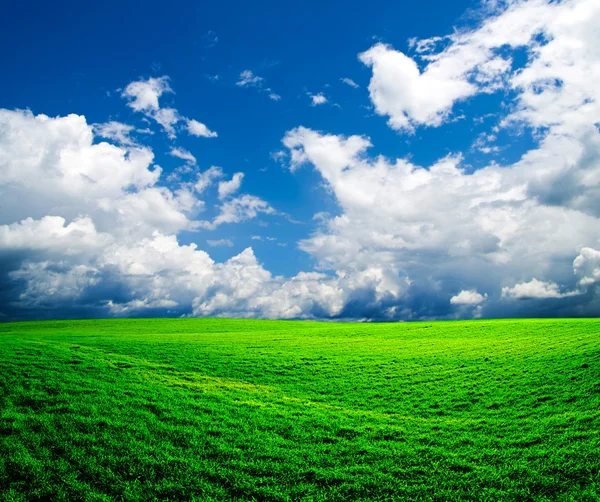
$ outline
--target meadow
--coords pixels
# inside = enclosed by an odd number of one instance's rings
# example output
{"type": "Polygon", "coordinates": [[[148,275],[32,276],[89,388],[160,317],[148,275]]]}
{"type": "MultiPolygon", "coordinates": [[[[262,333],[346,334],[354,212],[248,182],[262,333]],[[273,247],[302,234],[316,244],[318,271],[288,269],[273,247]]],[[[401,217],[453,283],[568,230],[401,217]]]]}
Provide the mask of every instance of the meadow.
{"type": "Polygon", "coordinates": [[[213,319],[116,319],[107,320],[0,323],[0,501],[68,500],[105,501],[191,500],[322,501],[362,500],[501,501],[600,501],[600,319],[454,321],[385,324],[213,319]]]}

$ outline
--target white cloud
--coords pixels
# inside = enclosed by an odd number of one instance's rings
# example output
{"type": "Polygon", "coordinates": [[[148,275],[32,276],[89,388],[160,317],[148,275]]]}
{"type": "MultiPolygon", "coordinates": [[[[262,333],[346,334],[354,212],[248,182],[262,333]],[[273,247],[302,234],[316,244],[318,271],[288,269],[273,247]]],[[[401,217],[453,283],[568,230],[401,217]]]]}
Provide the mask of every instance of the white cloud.
{"type": "MultiPolygon", "coordinates": [[[[454,318],[469,315],[598,315],[600,272],[600,144],[598,4],[595,0],[509,2],[485,4],[490,10],[475,29],[460,29],[451,35],[413,41],[414,58],[379,43],[359,56],[373,71],[369,90],[376,112],[387,116],[393,129],[411,131],[420,126],[436,126],[455,119],[456,104],[479,94],[507,90],[497,124],[509,135],[515,125],[535,130],[535,145],[514,163],[491,163],[473,173],[460,153],[451,153],[424,167],[407,160],[368,155],[372,140],[364,136],[328,134],[301,127],[290,130],[283,140],[289,162],[291,171],[312,165],[336,208],[317,217],[313,231],[297,245],[315,260],[318,272],[300,273],[290,278],[274,276],[263,267],[250,247],[224,263],[217,263],[195,244],[181,244],[178,233],[194,230],[205,243],[208,231],[221,226],[279,214],[267,201],[249,194],[237,194],[241,178],[223,182],[216,215],[201,222],[196,219],[207,203],[197,198],[224,177],[218,166],[199,173],[197,181],[168,188],[161,185],[161,172],[150,148],[135,144],[130,126],[114,122],[90,127],[83,116],[49,117],[21,111],[0,110],[0,269],[0,289],[7,309],[34,317],[41,312],[126,315],[151,310],[186,315],[392,319],[454,318]],[[515,48],[527,53],[521,68],[514,69],[515,48]],[[538,301],[506,301],[527,298],[538,301]]],[[[123,92],[131,109],[158,123],[171,136],[195,123],[161,101],[173,93],[167,77],[132,82],[123,92]]],[[[472,148],[491,153],[497,146],[497,128],[474,140],[472,148]]],[[[238,84],[272,95],[263,78],[243,73],[238,84]]],[[[188,151],[177,149],[187,162],[193,162],[188,151]]]]}
{"type": "MultiPolygon", "coordinates": [[[[56,315],[72,315],[77,312],[99,315],[130,315],[140,311],[174,312],[180,315],[205,312],[211,315],[315,316],[322,310],[309,311],[297,305],[303,303],[312,308],[304,289],[298,284],[298,297],[278,299],[272,294],[282,289],[295,290],[285,278],[273,278],[257,261],[250,249],[222,264],[216,263],[194,244],[182,245],[177,241],[176,233],[195,226],[190,217],[199,203],[185,184],[172,191],[157,184],[160,170],[151,168],[152,154],[148,149],[94,143],[93,130],[80,115],[52,118],[27,112],[0,110],[0,191],[9,211],[2,211],[0,225],[0,261],[6,273],[0,277],[2,291],[18,291],[6,307],[11,309],[9,316],[21,311],[31,318],[50,310],[56,315]]],[[[213,226],[240,221],[262,214],[274,214],[275,210],[259,198],[245,194],[223,203],[213,226]]],[[[220,175],[220,168],[211,168],[205,176],[211,180],[220,175]]],[[[312,284],[315,296],[325,286],[312,284]]],[[[211,244],[229,245],[227,238],[211,244]]]]}
{"type": "Polygon", "coordinates": [[[169,155],[179,158],[186,161],[188,163],[194,165],[197,163],[196,158],[187,150],[183,148],[177,147],[172,147],[169,153],[169,155]]]}
{"type": "Polygon", "coordinates": [[[213,138],[218,136],[216,132],[212,131],[204,124],[192,119],[187,119],[187,129],[190,134],[195,136],[202,137],[213,138]]]}
{"type": "MultiPolygon", "coordinates": [[[[300,247],[318,260],[321,267],[351,276],[366,268],[379,267],[388,291],[401,291],[403,279],[408,278],[414,294],[440,296],[453,286],[446,278],[459,277],[481,291],[496,292],[483,309],[493,309],[506,277],[524,278],[533,275],[546,278],[557,277],[557,282],[567,279],[578,246],[595,242],[600,231],[600,220],[592,213],[583,212],[566,201],[563,205],[546,203],[530,195],[533,187],[539,186],[540,177],[562,163],[563,150],[571,151],[571,170],[588,154],[583,150],[571,149],[575,144],[544,144],[515,164],[507,166],[492,165],[469,174],[461,169],[461,156],[448,156],[425,168],[415,165],[404,159],[369,158],[366,154],[370,139],[360,136],[335,136],[300,127],[288,132],[282,141],[289,151],[292,170],[311,163],[323,179],[340,207],[340,216],[323,218],[321,226],[311,237],[300,242],[300,247]]],[[[403,315],[412,316],[425,306],[414,305],[403,315]]],[[[586,187],[580,187],[574,193],[585,194],[586,187]]],[[[436,307],[438,316],[442,307],[436,307]]]]}
{"type": "Polygon", "coordinates": [[[412,131],[417,125],[438,126],[448,119],[455,103],[480,93],[490,93],[502,88],[510,87],[525,90],[521,95],[521,110],[514,118],[539,119],[542,124],[548,118],[559,117],[568,100],[553,104],[553,97],[563,95],[562,87],[555,89],[555,79],[571,84],[570,97],[576,88],[591,90],[593,79],[597,74],[596,66],[587,64],[596,56],[587,49],[598,45],[596,22],[599,7],[595,0],[574,0],[559,3],[536,0],[530,2],[510,1],[501,3],[492,8],[493,14],[486,17],[477,29],[460,30],[446,37],[436,37],[411,43],[416,47],[417,57],[412,58],[381,42],[359,55],[359,59],[373,71],[369,89],[371,99],[378,114],[389,116],[389,125],[396,130],[412,131]],[[524,70],[512,73],[512,59],[501,54],[500,49],[512,49],[528,46],[532,55],[524,70]],[[549,42],[545,44],[538,41],[542,33],[549,42]],[[423,62],[420,68],[418,58],[423,62]]]}
{"type": "Polygon", "coordinates": [[[203,208],[203,203],[199,201],[186,189],[182,188],[173,192],[165,187],[155,186],[133,193],[128,193],[116,200],[107,198],[97,200],[98,207],[112,215],[115,220],[123,229],[127,229],[131,234],[148,235],[154,230],[159,230],[163,232],[178,232],[185,229],[193,229],[197,223],[190,221],[189,216],[193,215],[194,210],[203,208]]]}
{"type": "Polygon", "coordinates": [[[580,293],[576,292],[561,293],[558,284],[551,282],[540,281],[534,278],[528,282],[525,282],[516,284],[512,287],[502,287],[502,296],[511,299],[547,299],[552,298],[557,299],[575,295],[580,293]]]}
{"type": "MultiPolygon", "coordinates": [[[[0,260],[7,275],[2,276],[2,291],[18,291],[6,308],[13,309],[8,317],[22,311],[32,318],[50,310],[56,315],[129,315],[144,311],[169,312],[181,315],[222,315],[303,318],[343,315],[348,302],[371,305],[368,295],[372,289],[379,299],[386,295],[388,278],[383,270],[371,267],[351,276],[301,273],[292,278],[274,277],[263,268],[249,248],[224,263],[216,263],[193,243],[186,245],[178,243],[177,233],[200,226],[208,229],[277,213],[266,201],[248,194],[227,198],[212,222],[198,222],[192,219],[202,201],[198,201],[185,183],[172,190],[159,185],[160,169],[152,167],[152,154],[149,149],[137,146],[126,147],[94,142],[93,130],[80,115],[52,118],[29,113],[0,110],[0,184],[4,210],[0,216],[0,260]]],[[[201,192],[222,175],[220,168],[214,167],[200,174],[195,188],[201,192]]]]}
{"type": "MultiPolygon", "coordinates": [[[[478,28],[413,43],[418,55],[413,59],[380,43],[359,56],[373,71],[369,93],[378,113],[388,116],[392,128],[410,131],[419,125],[437,126],[449,119],[455,103],[479,93],[491,93],[502,87],[516,93],[516,107],[505,107],[509,114],[502,124],[505,128],[515,123],[538,129],[538,144],[512,165],[492,164],[471,174],[462,167],[462,154],[450,155],[429,166],[420,167],[404,159],[368,158],[365,152],[371,144],[368,137],[325,134],[299,127],[288,132],[283,141],[289,152],[291,171],[312,163],[341,208],[339,216],[322,218],[321,227],[309,238],[300,242],[300,247],[318,259],[320,267],[351,275],[366,267],[379,266],[391,277],[409,277],[411,294],[428,298],[446,294],[451,285],[447,278],[458,277],[491,295],[478,311],[505,315],[512,306],[498,303],[504,286],[504,297],[572,298],[563,312],[593,313],[593,306],[579,289],[596,282],[594,248],[600,228],[600,135],[597,127],[600,98],[597,85],[600,57],[597,24],[599,4],[586,0],[552,3],[541,1],[509,2],[482,21],[478,28]],[[522,70],[512,70],[512,49],[527,46],[529,57],[522,70]],[[570,271],[572,259],[580,251],[574,277],[570,271]],[[577,311],[567,308],[578,296],[577,311]],[[512,278],[514,286],[506,286],[506,278],[512,278]]],[[[414,301],[403,316],[440,315],[444,308],[414,301]]],[[[480,136],[472,147],[488,153],[497,152],[496,131],[480,136]]]]}
{"type": "MultiPolygon", "coordinates": [[[[301,128],[289,132],[284,140],[296,167],[312,163],[331,189],[342,210],[338,217],[322,215],[322,228],[300,244],[333,274],[307,272],[288,278],[272,276],[248,249],[225,263],[216,263],[194,244],[180,245],[175,234],[194,225],[190,218],[199,202],[184,185],[174,191],[158,185],[158,173],[151,169],[152,154],[140,147],[125,148],[93,141],[93,131],[83,117],[72,116],[53,119],[24,112],[1,111],[0,116],[0,186],[11,213],[2,212],[6,224],[0,225],[0,249],[20,253],[20,262],[9,266],[9,279],[22,286],[17,301],[22,309],[95,308],[119,316],[150,309],[197,315],[223,315],[298,318],[324,317],[425,318],[445,314],[419,304],[419,298],[448,298],[451,284],[444,284],[444,277],[459,277],[473,284],[473,289],[460,292],[447,307],[480,301],[478,291],[496,291],[495,296],[477,303],[477,310],[491,308],[497,303],[504,277],[517,277],[516,286],[505,289],[505,297],[563,298],[576,295],[558,287],[561,263],[572,264],[583,286],[596,276],[598,252],[588,246],[573,250],[573,243],[595,242],[600,230],[596,217],[561,206],[547,206],[527,197],[527,184],[539,174],[531,159],[511,166],[492,167],[467,175],[459,169],[460,158],[448,157],[425,169],[400,160],[367,157],[368,138],[332,136],[301,128]],[[531,273],[546,280],[528,283],[518,279],[531,273]],[[81,178],[76,190],[71,186],[81,178]],[[25,198],[28,204],[15,204],[25,198]]],[[[225,200],[213,221],[200,223],[206,229],[277,212],[264,200],[245,194],[225,200]]],[[[202,173],[201,191],[223,174],[218,167],[202,173]]]]}
{"type": "Polygon", "coordinates": [[[207,240],[207,242],[210,246],[215,247],[223,246],[228,247],[233,247],[233,241],[230,239],[221,239],[217,240],[207,240]]]}
{"type": "Polygon", "coordinates": [[[176,109],[172,108],[162,108],[152,112],[152,117],[158,124],[162,126],[165,131],[170,138],[175,138],[176,134],[175,125],[182,119],[179,115],[176,109]]]}
{"type": "Polygon", "coordinates": [[[328,101],[326,97],[321,93],[316,94],[307,93],[311,100],[311,106],[316,106],[327,103],[328,101]]]}
{"type": "Polygon", "coordinates": [[[159,98],[166,93],[174,93],[169,84],[169,76],[164,76],[157,78],[150,77],[146,80],[142,80],[131,82],[120,95],[128,100],[128,104],[134,111],[143,113],[146,117],[154,120],[161,126],[170,138],[175,138],[177,132],[176,125],[180,122],[185,122],[188,133],[195,136],[216,137],[217,133],[209,130],[205,125],[198,121],[181,116],[176,108],[168,107],[161,107],[159,103],[159,98]]]}
{"type": "Polygon", "coordinates": [[[209,169],[201,173],[199,173],[198,178],[194,186],[195,190],[199,193],[202,193],[218,179],[224,176],[223,172],[221,168],[217,166],[211,166],[209,169]]]}
{"type": "Polygon", "coordinates": [[[93,128],[86,123],[85,117],[72,114],[65,117],[50,118],[44,115],[33,116],[32,112],[0,110],[0,187],[2,191],[3,209],[0,220],[9,223],[28,217],[39,218],[46,215],[45,210],[54,207],[60,208],[68,219],[75,218],[88,208],[98,210],[95,201],[101,198],[117,199],[132,189],[141,190],[157,183],[162,170],[153,164],[153,155],[150,149],[139,146],[124,147],[102,142],[94,144],[93,128]]]}
{"type": "Polygon", "coordinates": [[[501,149],[499,146],[492,144],[496,141],[497,137],[495,134],[489,134],[484,132],[477,136],[471,148],[479,151],[485,154],[498,153],[501,149]]]}
{"type": "Polygon", "coordinates": [[[357,136],[346,138],[340,136],[324,135],[310,129],[299,127],[287,133],[283,140],[283,144],[289,149],[290,166],[293,171],[307,162],[319,162],[328,172],[345,167],[354,162],[355,158],[364,152],[371,144],[368,138],[357,136]]]}
{"type": "Polygon", "coordinates": [[[236,197],[228,199],[220,206],[220,213],[214,218],[212,222],[203,222],[204,228],[214,229],[222,224],[239,223],[254,218],[260,214],[265,214],[272,215],[277,213],[266,201],[258,197],[246,194],[236,197]]]}
{"type": "Polygon", "coordinates": [[[584,288],[600,282],[600,251],[589,247],[585,247],[581,249],[579,256],[578,254],[573,263],[574,272],[579,278],[579,285],[584,288]]]}
{"type": "Polygon", "coordinates": [[[149,301],[148,298],[141,300],[137,299],[124,303],[116,304],[111,300],[107,301],[107,306],[111,314],[116,315],[125,315],[151,309],[168,309],[177,307],[178,303],[172,300],[165,299],[161,299],[149,301]]]}
{"type": "Polygon", "coordinates": [[[166,75],[158,78],[151,77],[146,80],[141,80],[132,82],[126,87],[122,93],[122,97],[128,98],[128,104],[135,112],[151,112],[160,111],[159,98],[165,93],[171,93],[173,92],[169,84],[169,79],[166,75]]]}
{"type": "Polygon", "coordinates": [[[455,101],[466,98],[476,92],[474,85],[470,83],[461,75],[439,75],[441,70],[422,73],[414,60],[389,46],[379,43],[359,56],[361,62],[373,69],[373,75],[369,85],[370,97],[378,114],[389,116],[389,125],[394,129],[412,130],[413,123],[434,126],[439,126],[450,111],[455,101]]]}
{"type": "Polygon", "coordinates": [[[94,133],[101,137],[115,142],[119,144],[131,146],[135,144],[135,142],[130,136],[131,132],[135,130],[133,126],[113,121],[101,124],[94,124],[93,127],[94,133]]]}
{"type": "Polygon", "coordinates": [[[219,198],[223,199],[236,192],[240,189],[244,177],[244,173],[238,172],[233,175],[232,180],[220,182],[218,186],[218,190],[219,198]]]}
{"type": "Polygon", "coordinates": [[[256,75],[250,70],[245,70],[240,73],[239,79],[236,83],[236,85],[241,87],[250,86],[261,86],[264,80],[262,77],[256,75]]]}
{"type": "Polygon", "coordinates": [[[235,315],[241,317],[253,317],[257,315],[270,318],[301,318],[330,316],[339,314],[342,310],[347,296],[338,279],[315,273],[301,273],[290,279],[274,278],[259,265],[251,249],[249,248],[242,253],[217,268],[220,279],[217,290],[212,296],[200,295],[194,299],[194,315],[235,315]]]}
{"type": "Polygon", "coordinates": [[[358,88],[360,87],[354,80],[345,77],[340,79],[342,82],[354,88],[358,88]]]}
{"type": "Polygon", "coordinates": [[[273,92],[269,93],[269,98],[274,101],[278,101],[281,100],[281,96],[275,93],[271,93],[273,92]]]}
{"type": "Polygon", "coordinates": [[[454,305],[477,305],[483,303],[486,299],[488,295],[482,295],[475,290],[461,290],[458,294],[450,298],[450,303],[454,305]]]}
{"type": "Polygon", "coordinates": [[[270,158],[274,161],[278,163],[283,164],[287,156],[286,152],[282,150],[277,150],[279,151],[274,151],[269,154],[270,158]]]}
{"type": "Polygon", "coordinates": [[[35,220],[29,217],[20,222],[7,225],[0,225],[0,249],[25,250],[23,249],[53,251],[67,256],[80,254],[100,248],[112,242],[112,236],[107,233],[98,233],[92,220],[88,217],[80,217],[67,224],[65,218],[58,216],[45,216],[39,220],[35,220]]]}

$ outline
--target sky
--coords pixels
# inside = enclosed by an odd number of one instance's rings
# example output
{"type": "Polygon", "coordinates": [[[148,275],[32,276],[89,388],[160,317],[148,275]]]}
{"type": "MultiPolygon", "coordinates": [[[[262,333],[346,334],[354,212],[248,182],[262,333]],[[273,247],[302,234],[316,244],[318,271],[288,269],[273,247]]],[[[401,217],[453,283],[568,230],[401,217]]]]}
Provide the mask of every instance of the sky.
{"type": "Polygon", "coordinates": [[[1,66],[0,93],[0,321],[59,318],[194,316],[383,321],[517,317],[596,316],[600,314],[600,63],[600,0],[497,0],[444,2],[427,0],[422,2],[153,2],[12,2],[0,19],[1,66]]]}

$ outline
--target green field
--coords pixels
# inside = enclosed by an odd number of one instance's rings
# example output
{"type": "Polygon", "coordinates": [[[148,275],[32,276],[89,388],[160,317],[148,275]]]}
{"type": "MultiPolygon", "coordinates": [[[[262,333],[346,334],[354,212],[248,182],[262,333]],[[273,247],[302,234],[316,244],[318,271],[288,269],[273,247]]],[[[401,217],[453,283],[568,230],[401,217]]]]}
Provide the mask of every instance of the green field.
{"type": "Polygon", "coordinates": [[[512,320],[375,324],[199,319],[150,319],[14,323],[0,324],[0,500],[269,500],[421,500],[454,501],[600,500],[600,320],[512,320]]]}

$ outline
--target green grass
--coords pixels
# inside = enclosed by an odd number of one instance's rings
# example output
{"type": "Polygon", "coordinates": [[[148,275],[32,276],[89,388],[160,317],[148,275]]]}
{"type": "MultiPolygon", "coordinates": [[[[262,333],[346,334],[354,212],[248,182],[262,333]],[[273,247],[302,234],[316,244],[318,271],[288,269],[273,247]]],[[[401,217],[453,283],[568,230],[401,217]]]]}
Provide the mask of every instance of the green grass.
{"type": "Polygon", "coordinates": [[[0,500],[267,500],[421,500],[454,501],[600,500],[600,320],[517,320],[375,324],[196,319],[151,319],[18,323],[0,325],[0,500]]]}

